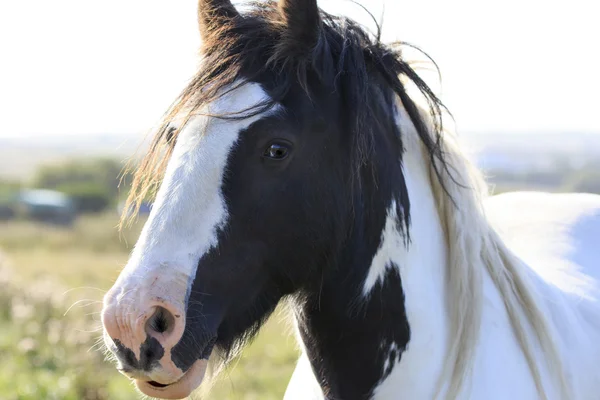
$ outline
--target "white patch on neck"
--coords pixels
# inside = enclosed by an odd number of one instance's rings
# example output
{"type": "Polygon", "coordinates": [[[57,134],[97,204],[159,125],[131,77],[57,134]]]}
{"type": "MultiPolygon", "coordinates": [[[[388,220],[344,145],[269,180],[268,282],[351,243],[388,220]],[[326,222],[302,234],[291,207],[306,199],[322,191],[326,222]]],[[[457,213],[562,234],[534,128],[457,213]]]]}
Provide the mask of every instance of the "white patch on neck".
{"type": "Polygon", "coordinates": [[[394,199],[388,209],[387,216],[384,229],[381,236],[381,243],[373,259],[366,279],[363,288],[363,293],[366,297],[379,281],[383,282],[387,270],[393,266],[392,262],[400,249],[405,247],[405,240],[403,234],[397,230],[397,222],[399,217],[397,214],[396,200],[394,199]]]}
{"type": "MultiPolygon", "coordinates": [[[[173,300],[185,302],[181,297],[194,281],[198,260],[216,244],[218,231],[226,224],[228,215],[221,189],[229,155],[238,138],[240,132],[265,115],[257,115],[242,120],[216,118],[202,115],[192,119],[180,133],[151,213],[127,265],[115,285],[122,289],[143,288],[149,283],[145,281],[153,276],[162,281],[168,281],[172,291],[179,290],[179,293],[162,293],[173,300]],[[179,289],[173,289],[174,283],[179,289]]],[[[257,83],[249,83],[225,95],[203,110],[208,114],[223,114],[240,112],[266,100],[268,96],[257,83]]]]}
{"type": "Polygon", "coordinates": [[[385,356],[382,372],[391,371],[374,389],[373,398],[379,400],[403,398],[416,399],[433,398],[435,389],[432,379],[440,374],[446,352],[448,324],[445,303],[445,267],[447,260],[446,241],[431,187],[429,163],[422,150],[422,144],[405,110],[400,107],[397,111],[397,122],[400,127],[405,150],[402,161],[403,173],[411,205],[410,243],[406,245],[402,232],[398,231],[396,205],[393,201],[387,211],[386,224],[382,232],[382,242],[372,261],[363,289],[365,297],[369,295],[378,282],[383,282],[388,268],[393,265],[399,269],[404,295],[404,305],[411,332],[410,340],[399,361],[397,344],[383,345],[381,351],[385,356]],[[389,359],[394,350],[397,357],[389,359]]]}
{"type": "Polygon", "coordinates": [[[386,356],[384,361],[383,372],[386,373],[390,367],[390,359],[394,366],[397,362],[400,350],[396,344],[397,343],[392,343],[389,348],[386,356]],[[392,359],[392,352],[394,356],[392,359]]]}

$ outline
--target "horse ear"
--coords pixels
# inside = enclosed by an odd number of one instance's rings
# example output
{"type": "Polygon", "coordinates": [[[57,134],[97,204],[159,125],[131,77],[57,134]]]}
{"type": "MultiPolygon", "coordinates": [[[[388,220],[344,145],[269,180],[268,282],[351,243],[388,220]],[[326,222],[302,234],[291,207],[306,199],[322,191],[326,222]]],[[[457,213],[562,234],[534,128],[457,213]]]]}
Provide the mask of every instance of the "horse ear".
{"type": "Polygon", "coordinates": [[[230,0],[198,0],[198,21],[201,38],[204,41],[208,40],[218,32],[222,32],[222,29],[231,24],[235,19],[239,17],[239,13],[233,5],[230,0]]]}
{"type": "Polygon", "coordinates": [[[278,6],[285,25],[285,38],[288,46],[307,50],[311,50],[317,43],[319,38],[321,27],[321,20],[317,0],[280,0],[278,6]]]}

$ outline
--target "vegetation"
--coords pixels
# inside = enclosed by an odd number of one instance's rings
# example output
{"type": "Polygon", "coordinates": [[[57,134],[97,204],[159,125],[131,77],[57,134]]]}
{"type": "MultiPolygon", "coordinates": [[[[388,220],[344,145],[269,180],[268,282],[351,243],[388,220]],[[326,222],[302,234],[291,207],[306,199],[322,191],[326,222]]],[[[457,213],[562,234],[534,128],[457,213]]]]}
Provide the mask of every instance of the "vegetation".
{"type": "Polygon", "coordinates": [[[120,196],[121,188],[125,194],[130,183],[130,175],[125,174],[121,181],[121,173],[124,165],[116,160],[101,158],[82,161],[76,160],[62,164],[42,166],[35,174],[30,185],[36,188],[53,189],[69,195],[74,201],[79,212],[97,212],[102,211],[111,205],[115,205],[120,196]]]}
{"type": "Polygon", "coordinates": [[[99,212],[103,211],[113,203],[113,199],[108,190],[101,185],[91,182],[93,183],[66,183],[59,186],[55,189],[69,196],[73,201],[78,212],[82,213],[99,212]]]}
{"type": "Polygon", "coordinates": [[[62,164],[42,166],[33,177],[32,184],[35,187],[51,189],[57,189],[66,185],[83,184],[94,184],[102,188],[107,195],[115,199],[119,193],[120,174],[123,167],[122,163],[112,159],[104,158],[98,158],[89,160],[75,160],[62,164]]]}
{"type": "Polygon", "coordinates": [[[591,168],[581,172],[581,173],[570,176],[566,181],[564,186],[565,186],[566,191],[577,192],[584,192],[595,193],[600,194],[600,167],[592,169],[591,168]]]}
{"type": "Polygon", "coordinates": [[[20,189],[22,185],[22,183],[17,181],[6,180],[0,179],[0,199],[1,199],[6,196],[11,195],[20,189]]]}
{"type": "Polygon", "coordinates": [[[513,170],[496,170],[486,171],[488,181],[502,189],[503,191],[507,190],[524,189],[533,190],[537,189],[558,192],[587,192],[600,194],[600,162],[593,162],[575,167],[559,160],[550,168],[512,171],[513,170]]]}
{"type": "MultiPolygon", "coordinates": [[[[96,340],[101,336],[99,314],[103,292],[110,287],[124,263],[140,229],[141,222],[120,236],[116,231],[117,215],[104,213],[82,216],[71,229],[42,225],[26,221],[0,222],[0,248],[5,256],[0,263],[0,357],[4,361],[0,366],[0,397],[7,400],[50,399],[112,399],[134,399],[139,397],[127,379],[119,374],[111,364],[105,361],[96,340]]],[[[281,315],[272,318],[255,341],[221,378],[206,399],[281,399],[292,372],[297,355],[292,338],[288,334],[290,330],[281,315]]]]}
{"type": "Polygon", "coordinates": [[[16,194],[20,189],[20,184],[17,182],[2,180],[0,178],[0,221],[10,219],[15,217],[15,211],[13,205],[14,199],[16,194]]]}

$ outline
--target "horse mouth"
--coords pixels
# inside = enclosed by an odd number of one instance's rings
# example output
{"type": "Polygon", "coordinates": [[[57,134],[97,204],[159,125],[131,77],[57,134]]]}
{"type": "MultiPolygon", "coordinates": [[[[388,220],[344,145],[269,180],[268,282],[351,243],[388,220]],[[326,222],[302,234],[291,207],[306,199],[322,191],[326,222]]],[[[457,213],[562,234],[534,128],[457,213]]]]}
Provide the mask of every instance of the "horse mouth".
{"type": "Polygon", "coordinates": [[[167,387],[171,384],[162,384],[155,381],[148,381],[148,384],[152,386],[158,388],[162,388],[167,387]]]}
{"type": "Polygon", "coordinates": [[[154,398],[165,399],[183,399],[189,396],[193,391],[199,387],[203,380],[207,367],[208,361],[204,359],[198,359],[192,366],[180,379],[172,383],[164,384],[154,381],[148,381],[139,379],[135,379],[135,385],[143,394],[154,398]]]}

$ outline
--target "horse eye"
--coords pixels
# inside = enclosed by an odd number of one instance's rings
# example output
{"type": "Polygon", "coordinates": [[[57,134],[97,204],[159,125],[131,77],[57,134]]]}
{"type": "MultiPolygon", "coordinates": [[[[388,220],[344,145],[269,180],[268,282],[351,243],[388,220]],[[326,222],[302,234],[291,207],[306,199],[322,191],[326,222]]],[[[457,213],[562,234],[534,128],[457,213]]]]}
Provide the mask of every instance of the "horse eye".
{"type": "Polygon", "coordinates": [[[289,151],[289,147],[287,145],[279,143],[273,143],[267,147],[263,155],[264,157],[276,160],[281,160],[285,159],[288,155],[289,151]]]}

